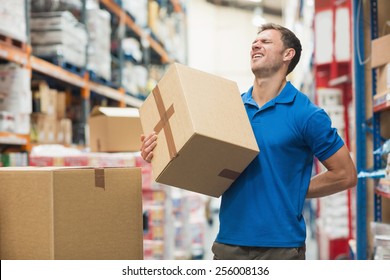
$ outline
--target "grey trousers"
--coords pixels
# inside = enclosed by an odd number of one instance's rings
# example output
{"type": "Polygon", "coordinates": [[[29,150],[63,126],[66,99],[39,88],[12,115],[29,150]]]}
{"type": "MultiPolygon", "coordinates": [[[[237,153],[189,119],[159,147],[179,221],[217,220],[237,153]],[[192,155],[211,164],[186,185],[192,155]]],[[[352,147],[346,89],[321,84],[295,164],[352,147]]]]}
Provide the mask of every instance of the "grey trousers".
{"type": "Polygon", "coordinates": [[[212,251],[214,255],[213,259],[216,260],[305,260],[306,247],[304,246],[296,248],[288,248],[266,247],[260,247],[238,246],[225,244],[214,242],[212,247],[212,251]]]}

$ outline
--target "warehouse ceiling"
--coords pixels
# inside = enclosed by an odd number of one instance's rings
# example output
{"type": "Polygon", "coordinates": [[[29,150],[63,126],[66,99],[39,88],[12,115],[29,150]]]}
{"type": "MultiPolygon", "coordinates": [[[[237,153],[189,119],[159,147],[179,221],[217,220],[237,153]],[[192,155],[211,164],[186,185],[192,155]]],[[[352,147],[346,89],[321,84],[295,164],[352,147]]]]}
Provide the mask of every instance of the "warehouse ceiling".
{"type": "Polygon", "coordinates": [[[217,5],[223,6],[227,6],[244,9],[249,10],[253,10],[257,7],[262,7],[263,9],[264,14],[268,14],[270,15],[282,17],[282,11],[283,1],[285,0],[205,0],[208,2],[217,5]]]}

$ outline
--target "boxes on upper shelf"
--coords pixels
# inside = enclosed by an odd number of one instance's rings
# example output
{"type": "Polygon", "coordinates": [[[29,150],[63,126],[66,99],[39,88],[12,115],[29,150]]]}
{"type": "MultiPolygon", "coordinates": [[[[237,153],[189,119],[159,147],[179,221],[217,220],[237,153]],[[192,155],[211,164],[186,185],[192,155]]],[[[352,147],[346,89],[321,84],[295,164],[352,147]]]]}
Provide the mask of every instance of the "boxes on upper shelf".
{"type": "Polygon", "coordinates": [[[33,93],[33,107],[34,113],[41,113],[55,117],[59,119],[66,117],[66,96],[65,92],[59,91],[55,89],[49,88],[48,84],[44,81],[37,81],[32,83],[33,93]]]}
{"type": "Polygon", "coordinates": [[[26,21],[26,13],[25,15],[26,10],[25,3],[28,3],[24,0],[2,0],[0,3],[0,19],[1,17],[0,34],[3,35],[8,36],[14,39],[18,40],[22,42],[27,42],[26,21]]]}
{"type": "Polygon", "coordinates": [[[217,197],[223,193],[255,157],[259,152],[257,144],[236,83],[226,79],[176,63],[171,66],[140,108],[140,114],[143,131],[146,135],[154,131],[158,133],[158,144],[155,148],[152,161],[153,175],[157,182],[217,197]]]}
{"type": "Polygon", "coordinates": [[[377,93],[378,95],[382,95],[390,92],[390,62],[377,68],[377,84],[376,82],[377,89],[377,93]]]}
{"type": "Polygon", "coordinates": [[[26,167],[24,168],[0,168],[0,256],[2,260],[11,259],[21,259],[28,260],[33,259],[48,260],[52,259],[95,260],[143,259],[143,236],[141,186],[141,174],[139,168],[73,168],[55,167],[45,168],[26,167]]]}
{"type": "Polygon", "coordinates": [[[371,67],[374,68],[378,67],[390,62],[390,34],[384,36],[382,36],[376,39],[372,40],[371,57],[371,67]]]}
{"type": "Polygon", "coordinates": [[[317,98],[318,104],[320,107],[324,107],[335,106],[343,105],[342,98],[342,92],[340,89],[336,88],[317,88],[317,98]]]}
{"type": "Polygon", "coordinates": [[[14,114],[4,111],[0,111],[0,132],[14,132],[15,130],[15,118],[14,114]]]}
{"type": "Polygon", "coordinates": [[[95,73],[99,77],[103,78],[108,81],[111,81],[112,77],[111,68],[111,17],[110,13],[97,7],[93,8],[87,8],[87,21],[86,25],[88,30],[89,37],[88,48],[88,61],[87,68],[95,73]]]}
{"type": "Polygon", "coordinates": [[[18,65],[13,63],[9,63],[0,65],[0,111],[5,111],[16,114],[23,113],[28,114],[32,112],[32,99],[30,74],[29,70],[18,65]]]}
{"type": "Polygon", "coordinates": [[[31,42],[33,47],[32,50],[35,55],[47,58],[60,58],[64,62],[72,64],[79,67],[84,67],[86,60],[86,50],[88,39],[88,37],[85,26],[79,22],[69,11],[62,11],[60,12],[49,12],[33,13],[31,16],[31,42]]]}

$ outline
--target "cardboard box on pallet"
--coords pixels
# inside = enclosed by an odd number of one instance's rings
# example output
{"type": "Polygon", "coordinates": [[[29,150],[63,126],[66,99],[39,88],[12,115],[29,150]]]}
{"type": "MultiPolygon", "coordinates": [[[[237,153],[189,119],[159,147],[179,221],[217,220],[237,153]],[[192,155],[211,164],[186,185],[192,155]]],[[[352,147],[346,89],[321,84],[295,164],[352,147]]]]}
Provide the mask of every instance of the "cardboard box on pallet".
{"type": "Polygon", "coordinates": [[[165,184],[208,195],[218,197],[222,194],[257,155],[259,150],[236,83],[232,81],[176,63],[170,66],[166,73],[140,108],[140,114],[143,131],[146,135],[156,130],[158,137],[158,144],[155,148],[152,162],[153,174],[155,181],[165,184]]]}
{"type": "Polygon", "coordinates": [[[381,66],[389,62],[390,62],[390,34],[387,35],[383,36],[382,36],[373,40],[372,39],[371,58],[371,67],[374,68],[381,66]]]}
{"type": "Polygon", "coordinates": [[[376,91],[378,95],[381,95],[386,94],[390,92],[390,60],[388,63],[377,68],[377,91],[376,91]]]}
{"type": "Polygon", "coordinates": [[[93,260],[143,259],[143,230],[142,219],[141,174],[139,168],[79,168],[53,167],[43,168],[32,167],[14,168],[0,168],[0,256],[2,260],[11,259],[31,259],[50,260],[54,259],[93,260]]]}
{"type": "Polygon", "coordinates": [[[92,152],[126,152],[139,151],[141,145],[140,138],[142,131],[138,109],[134,108],[97,107],[95,107],[90,114],[89,125],[90,148],[92,152]]]}
{"type": "Polygon", "coordinates": [[[387,94],[390,92],[390,34],[382,36],[372,41],[371,57],[371,67],[376,68],[377,78],[377,89],[375,99],[387,94]]]}
{"type": "Polygon", "coordinates": [[[31,116],[31,142],[42,144],[52,144],[57,143],[57,120],[54,115],[50,115],[38,113],[32,113],[31,116]]]}

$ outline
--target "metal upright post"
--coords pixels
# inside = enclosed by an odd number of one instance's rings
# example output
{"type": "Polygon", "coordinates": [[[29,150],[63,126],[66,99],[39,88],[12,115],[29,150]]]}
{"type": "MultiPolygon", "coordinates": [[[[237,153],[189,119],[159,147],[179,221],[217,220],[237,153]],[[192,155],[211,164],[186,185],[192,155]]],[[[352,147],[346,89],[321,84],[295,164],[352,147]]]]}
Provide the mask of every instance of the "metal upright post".
{"type": "MultiPolygon", "coordinates": [[[[356,158],[357,170],[358,172],[366,170],[366,154],[367,146],[366,141],[365,126],[366,116],[365,112],[366,110],[365,106],[366,102],[365,97],[365,77],[364,66],[362,57],[364,54],[364,21],[362,5],[362,0],[357,1],[352,1],[353,7],[354,59],[354,79],[355,101],[356,123],[356,158]]],[[[359,178],[357,186],[356,201],[357,204],[356,209],[356,237],[357,241],[356,256],[358,260],[362,260],[367,259],[367,216],[367,192],[366,187],[367,183],[365,178],[359,178]]]]}
{"type": "Polygon", "coordinates": [[[27,44],[31,45],[30,34],[30,2],[29,0],[25,0],[25,11],[26,29],[26,35],[27,41],[26,39],[27,44]]]}
{"type": "MultiPolygon", "coordinates": [[[[89,41],[89,34],[88,37],[87,44],[85,50],[84,73],[84,77],[85,84],[83,88],[81,88],[82,106],[81,110],[82,110],[80,122],[81,127],[79,131],[82,131],[83,139],[84,139],[83,144],[87,144],[88,140],[87,125],[91,106],[90,101],[90,94],[89,79],[90,81],[89,73],[87,69],[88,59],[88,50],[90,42],[89,41]]],[[[81,17],[82,24],[83,24],[88,35],[87,21],[86,0],[82,0],[81,17]]]]}
{"type": "MultiPolygon", "coordinates": [[[[373,145],[374,151],[380,148],[381,146],[380,120],[380,112],[374,112],[372,120],[373,130],[373,145]]],[[[371,40],[378,38],[378,5],[377,0],[371,0],[370,4],[371,18],[371,40]]],[[[381,221],[382,219],[381,200],[381,196],[374,194],[374,221],[381,221]]],[[[376,84],[377,78],[375,69],[372,69],[372,95],[374,96],[376,93],[376,84]]],[[[374,158],[374,170],[377,170],[381,168],[381,155],[375,153],[374,158]]],[[[379,179],[375,179],[375,185],[377,185],[379,179]]]]}

